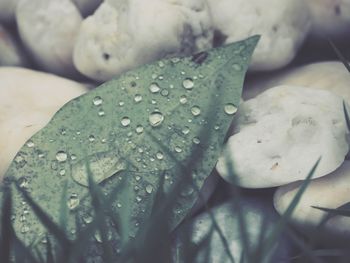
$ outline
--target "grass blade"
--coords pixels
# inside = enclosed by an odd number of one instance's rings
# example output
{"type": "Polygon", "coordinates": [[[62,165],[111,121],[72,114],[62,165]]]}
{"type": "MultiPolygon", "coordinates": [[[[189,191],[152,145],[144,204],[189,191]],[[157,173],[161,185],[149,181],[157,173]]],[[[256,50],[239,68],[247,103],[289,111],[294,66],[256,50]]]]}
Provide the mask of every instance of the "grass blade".
{"type": "Polygon", "coordinates": [[[46,212],[37,205],[32,199],[27,192],[23,189],[17,184],[16,185],[17,190],[21,193],[23,197],[32,209],[38,218],[47,229],[57,240],[61,246],[62,250],[68,255],[70,250],[71,245],[71,241],[68,239],[66,235],[58,225],[54,222],[51,219],[46,213],[46,212]]]}
{"type": "Polygon", "coordinates": [[[12,203],[11,188],[5,186],[3,194],[3,198],[1,217],[1,238],[0,242],[1,248],[0,247],[1,254],[0,252],[2,262],[6,263],[11,261],[10,260],[11,248],[13,237],[12,227],[11,223],[12,209],[12,203]]]}
{"type": "Polygon", "coordinates": [[[59,224],[62,230],[66,233],[66,229],[67,223],[66,225],[68,215],[67,196],[68,181],[66,180],[63,186],[62,194],[60,204],[59,216],[60,214],[59,220],[59,224]]]}
{"type": "Polygon", "coordinates": [[[268,254],[270,250],[275,244],[278,238],[283,230],[286,226],[288,221],[299,202],[302,196],[310,182],[312,177],[314,174],[321,160],[321,157],[320,157],[310,171],[306,178],[301,185],[296,194],[289,205],[286,211],[284,212],[279,221],[274,228],[271,233],[264,242],[262,252],[263,250],[263,258],[268,254]]]}
{"type": "Polygon", "coordinates": [[[333,42],[332,40],[328,39],[327,39],[332,48],[336,54],[337,56],[341,61],[349,72],[350,72],[350,65],[347,60],[336,46],[333,42]]]}
{"type": "Polygon", "coordinates": [[[346,103],[343,99],[343,108],[346,122],[348,130],[350,131],[350,120],[349,113],[346,106],[346,103]]]}

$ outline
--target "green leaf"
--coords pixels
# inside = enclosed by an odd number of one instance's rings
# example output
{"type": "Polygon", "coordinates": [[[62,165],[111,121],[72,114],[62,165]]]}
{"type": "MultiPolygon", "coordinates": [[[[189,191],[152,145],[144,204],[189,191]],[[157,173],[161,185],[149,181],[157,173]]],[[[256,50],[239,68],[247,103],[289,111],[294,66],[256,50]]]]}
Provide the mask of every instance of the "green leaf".
{"type": "MultiPolygon", "coordinates": [[[[162,151],[156,141],[151,138],[150,134],[165,145],[177,158],[180,163],[188,159],[195,152],[201,151],[201,158],[193,165],[192,183],[199,189],[214,167],[221,150],[224,139],[240,100],[244,76],[252,53],[259,38],[255,36],[243,41],[207,51],[198,60],[196,55],[192,57],[165,59],[129,72],[66,104],[52,119],[49,124],[30,139],[30,143],[23,146],[16,156],[5,176],[19,185],[23,184],[30,194],[30,199],[48,215],[57,226],[60,222],[62,207],[62,191],[67,183],[67,195],[66,200],[69,209],[66,226],[74,239],[75,219],[77,214],[82,218],[93,211],[92,199],[89,190],[89,179],[86,163],[87,158],[93,181],[101,187],[102,193],[108,195],[118,186],[123,178],[127,178],[127,186],[133,191],[127,191],[125,196],[117,197],[108,206],[119,212],[121,207],[127,207],[132,213],[129,220],[123,219],[121,229],[128,229],[128,238],[136,236],[140,226],[149,218],[160,181],[161,174],[165,174],[164,190],[167,194],[176,183],[182,180],[181,170],[167,153],[162,151]],[[210,131],[212,136],[203,140],[201,131],[210,131]],[[209,120],[208,115],[216,117],[209,120]],[[216,105],[210,104],[215,99],[216,105]]],[[[27,244],[34,243],[40,246],[42,238],[46,237],[46,229],[43,214],[37,215],[33,205],[23,204],[23,196],[15,186],[12,192],[15,218],[14,228],[19,237],[27,244]],[[18,219],[26,208],[26,228],[23,232],[23,223],[18,219]]],[[[197,199],[197,191],[185,191],[177,201],[175,208],[171,215],[171,227],[174,228],[186,215],[197,199]]]]}

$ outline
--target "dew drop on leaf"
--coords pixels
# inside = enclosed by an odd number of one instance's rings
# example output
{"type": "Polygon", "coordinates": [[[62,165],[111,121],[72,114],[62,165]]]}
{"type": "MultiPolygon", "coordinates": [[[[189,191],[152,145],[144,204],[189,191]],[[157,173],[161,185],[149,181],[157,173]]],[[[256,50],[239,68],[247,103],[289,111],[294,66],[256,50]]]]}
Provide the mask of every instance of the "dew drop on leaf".
{"type": "Polygon", "coordinates": [[[186,126],[182,129],[182,133],[185,135],[187,135],[190,131],[190,130],[188,126],[186,126]]]}
{"type": "Polygon", "coordinates": [[[157,151],[156,156],[158,160],[162,160],[164,157],[164,156],[162,152],[158,152],[157,151]]]}
{"type": "Polygon", "coordinates": [[[231,115],[232,115],[237,112],[237,107],[233,104],[229,103],[225,105],[224,110],[226,114],[231,115]]]}
{"type": "Polygon", "coordinates": [[[98,116],[103,117],[101,116],[105,116],[105,114],[104,110],[100,110],[98,113],[98,116]]]}
{"type": "Polygon", "coordinates": [[[142,101],[142,96],[140,94],[136,94],[134,98],[134,101],[137,103],[142,101]]]}
{"type": "Polygon", "coordinates": [[[175,152],[180,153],[182,152],[182,150],[179,146],[175,146],[175,152]]]}
{"type": "Polygon", "coordinates": [[[201,111],[199,106],[193,106],[191,109],[191,111],[193,115],[193,116],[197,116],[200,115],[201,111]]]}
{"type": "Polygon", "coordinates": [[[163,89],[161,92],[161,95],[164,96],[168,96],[169,95],[169,91],[167,89],[163,89]]]}
{"type": "Polygon", "coordinates": [[[198,145],[199,143],[200,145],[200,139],[196,137],[194,138],[193,139],[193,143],[198,145]]]}
{"type": "Polygon", "coordinates": [[[29,140],[26,144],[27,147],[29,148],[33,148],[35,146],[34,142],[30,141],[29,140]]]}
{"type": "Polygon", "coordinates": [[[153,93],[156,93],[160,91],[160,88],[158,84],[157,83],[153,83],[149,86],[149,90],[153,93]]]}
{"type": "Polygon", "coordinates": [[[156,127],[160,125],[164,120],[164,117],[162,113],[158,111],[156,111],[152,112],[149,116],[149,121],[151,125],[151,126],[156,127]]]}
{"type": "Polygon", "coordinates": [[[56,158],[58,162],[64,162],[66,161],[68,156],[66,152],[62,151],[58,151],[56,154],[56,158]]]}
{"type": "Polygon", "coordinates": [[[147,193],[150,194],[153,192],[153,186],[151,185],[147,185],[145,190],[146,190],[147,193]]]}
{"type": "Polygon", "coordinates": [[[233,69],[236,71],[241,71],[243,69],[242,66],[236,63],[232,65],[233,69]]]}
{"type": "Polygon", "coordinates": [[[69,198],[67,204],[69,209],[72,210],[74,209],[79,205],[80,201],[80,200],[77,194],[76,193],[72,193],[69,198]]]}
{"type": "Polygon", "coordinates": [[[95,139],[94,135],[90,135],[88,139],[90,143],[91,142],[94,142],[95,140],[95,139]]]}
{"type": "Polygon", "coordinates": [[[144,128],[142,127],[144,126],[138,125],[136,128],[136,133],[140,134],[143,133],[144,128]]]}
{"type": "Polygon", "coordinates": [[[184,95],[183,94],[180,98],[180,100],[179,100],[181,104],[186,104],[187,102],[188,101],[186,96],[184,95]]]}
{"type": "Polygon", "coordinates": [[[188,90],[189,90],[193,89],[194,85],[194,83],[192,79],[188,78],[186,78],[183,82],[183,87],[188,90]]]}
{"type": "Polygon", "coordinates": [[[94,96],[93,103],[95,106],[99,106],[103,103],[103,99],[99,96],[96,96],[95,98],[94,96]]]}
{"type": "Polygon", "coordinates": [[[131,122],[130,118],[126,117],[124,117],[121,119],[121,123],[123,127],[125,127],[129,126],[131,122]]]}

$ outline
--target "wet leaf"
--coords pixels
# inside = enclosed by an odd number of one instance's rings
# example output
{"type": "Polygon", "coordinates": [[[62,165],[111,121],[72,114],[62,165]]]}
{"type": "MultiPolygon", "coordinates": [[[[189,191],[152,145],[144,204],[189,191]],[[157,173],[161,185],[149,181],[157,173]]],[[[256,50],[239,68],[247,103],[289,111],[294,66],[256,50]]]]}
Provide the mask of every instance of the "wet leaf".
{"type": "MultiPolygon", "coordinates": [[[[14,228],[20,239],[27,244],[43,244],[42,239],[46,237],[47,231],[33,210],[33,206],[24,201],[32,200],[51,218],[45,221],[59,224],[62,210],[62,188],[67,193],[66,200],[68,208],[66,227],[71,238],[75,238],[76,228],[75,218],[79,217],[83,219],[93,212],[89,187],[89,180],[86,162],[87,158],[93,181],[100,186],[103,194],[108,195],[119,185],[123,178],[127,181],[125,188],[133,189],[124,196],[115,198],[109,206],[118,212],[127,207],[131,214],[129,220],[122,220],[129,225],[120,227],[128,230],[129,238],[135,236],[139,228],[149,217],[159,185],[161,175],[165,174],[164,191],[168,192],[183,176],[168,152],[174,154],[179,162],[185,162],[195,150],[201,150],[201,158],[193,165],[193,182],[199,189],[214,167],[221,150],[224,139],[240,99],[243,81],[249,60],[259,37],[252,37],[246,40],[199,54],[192,57],[165,59],[129,72],[66,104],[53,118],[48,125],[30,139],[31,143],[23,146],[14,159],[6,175],[7,179],[16,183],[22,191],[13,186],[12,197],[15,217],[14,228]],[[202,130],[211,132],[211,136],[203,141],[202,130]],[[154,138],[168,147],[168,151],[163,151],[154,138]]],[[[186,215],[197,199],[197,192],[187,188],[178,200],[171,217],[171,227],[176,226],[186,215]]]]}

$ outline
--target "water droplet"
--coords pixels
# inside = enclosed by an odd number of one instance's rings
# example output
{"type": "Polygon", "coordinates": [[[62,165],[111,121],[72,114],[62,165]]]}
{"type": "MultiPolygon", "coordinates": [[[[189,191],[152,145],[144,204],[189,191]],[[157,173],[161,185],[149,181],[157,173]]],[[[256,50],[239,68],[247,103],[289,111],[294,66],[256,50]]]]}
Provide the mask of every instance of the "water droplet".
{"type": "Polygon", "coordinates": [[[176,57],[172,58],[171,57],[171,62],[175,64],[179,62],[180,60],[180,58],[176,57]]]}
{"type": "Polygon", "coordinates": [[[182,133],[185,135],[187,135],[190,131],[190,130],[188,126],[186,126],[182,129],[182,133]]]}
{"type": "Polygon", "coordinates": [[[156,157],[158,160],[162,160],[164,157],[163,153],[162,152],[158,152],[156,153],[156,157]]]}
{"type": "Polygon", "coordinates": [[[67,160],[67,156],[68,157],[66,152],[62,151],[58,151],[56,154],[56,157],[57,161],[61,162],[65,162],[67,160]]]}
{"type": "Polygon", "coordinates": [[[158,63],[159,67],[163,68],[165,65],[165,63],[163,61],[159,61],[158,63]]]}
{"type": "Polygon", "coordinates": [[[190,186],[185,186],[183,190],[181,191],[181,195],[185,197],[188,196],[192,195],[194,191],[194,189],[190,186]]]}
{"type": "Polygon", "coordinates": [[[140,94],[136,94],[134,98],[134,101],[137,103],[142,101],[142,96],[140,94]]]}
{"type": "Polygon", "coordinates": [[[193,139],[193,143],[198,145],[199,143],[200,145],[200,139],[196,137],[194,138],[193,139]]]}
{"type": "Polygon", "coordinates": [[[98,113],[98,116],[103,117],[101,116],[105,116],[105,114],[104,110],[101,109],[98,113]]]}
{"type": "Polygon", "coordinates": [[[149,121],[151,125],[151,126],[156,127],[160,125],[164,120],[164,117],[162,113],[158,111],[156,111],[152,112],[149,116],[149,121]]]}
{"type": "Polygon", "coordinates": [[[186,96],[184,95],[183,94],[180,98],[180,100],[179,100],[181,104],[186,104],[187,102],[188,101],[186,96]]]}
{"type": "Polygon", "coordinates": [[[237,71],[241,71],[242,70],[242,66],[236,63],[232,65],[233,69],[237,71]]]}
{"type": "Polygon", "coordinates": [[[228,115],[232,115],[237,112],[237,107],[233,104],[229,103],[225,105],[224,109],[225,113],[230,114],[228,115]]]}
{"type": "Polygon", "coordinates": [[[136,133],[140,134],[143,133],[144,128],[142,127],[144,126],[138,125],[136,128],[136,133]]]}
{"type": "Polygon", "coordinates": [[[131,121],[128,117],[123,117],[121,120],[121,122],[122,126],[126,127],[130,125],[131,121]]]}
{"type": "Polygon", "coordinates": [[[18,181],[20,189],[21,188],[27,188],[29,183],[28,179],[25,177],[20,177],[18,181]]]}
{"type": "Polygon", "coordinates": [[[76,193],[72,193],[69,198],[67,204],[69,209],[72,210],[74,209],[79,205],[80,201],[80,200],[77,194],[76,193]]]}
{"type": "Polygon", "coordinates": [[[147,193],[150,194],[153,192],[153,186],[151,185],[147,185],[145,190],[146,190],[147,193]]]}
{"type": "Polygon", "coordinates": [[[90,224],[93,220],[93,218],[90,214],[86,214],[85,216],[84,214],[82,218],[83,220],[86,224],[90,224]]]}
{"type": "Polygon", "coordinates": [[[201,111],[199,107],[200,106],[193,106],[191,109],[192,114],[195,116],[196,116],[200,115],[201,111]]]}
{"type": "Polygon", "coordinates": [[[99,96],[96,96],[95,98],[94,96],[93,103],[95,106],[99,106],[103,103],[103,99],[99,96]]]}
{"type": "Polygon", "coordinates": [[[94,142],[95,140],[95,139],[94,135],[90,135],[88,139],[90,143],[91,142],[94,142]]]}
{"type": "Polygon", "coordinates": [[[26,144],[27,147],[31,148],[35,146],[34,142],[30,141],[29,140],[26,144]]]}
{"type": "Polygon", "coordinates": [[[163,89],[161,92],[161,95],[164,96],[168,96],[169,95],[169,91],[167,89],[163,89]]]}
{"type": "Polygon", "coordinates": [[[160,91],[160,88],[158,84],[157,83],[153,83],[149,86],[149,90],[153,93],[156,93],[160,91]]]}
{"type": "Polygon", "coordinates": [[[22,232],[20,233],[25,233],[29,231],[30,230],[28,226],[26,225],[24,225],[22,226],[20,231],[22,232]]]}
{"type": "Polygon", "coordinates": [[[14,160],[16,164],[16,167],[19,168],[23,168],[26,164],[27,163],[24,157],[21,153],[18,153],[14,160]]]}
{"type": "Polygon", "coordinates": [[[183,82],[183,87],[188,90],[189,90],[193,89],[194,85],[194,83],[192,79],[188,78],[186,78],[183,82]]]}
{"type": "Polygon", "coordinates": [[[182,152],[182,150],[179,146],[175,146],[175,152],[180,153],[182,152]]]}

